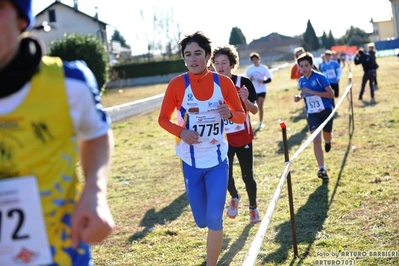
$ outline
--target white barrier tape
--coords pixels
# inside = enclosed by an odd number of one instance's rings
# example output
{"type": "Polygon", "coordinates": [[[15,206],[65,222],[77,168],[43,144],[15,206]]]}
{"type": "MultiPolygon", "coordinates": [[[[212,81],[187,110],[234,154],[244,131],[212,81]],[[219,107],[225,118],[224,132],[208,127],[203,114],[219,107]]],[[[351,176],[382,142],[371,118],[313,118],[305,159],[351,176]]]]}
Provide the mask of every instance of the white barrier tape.
{"type": "MultiPolygon", "coordinates": [[[[164,93],[157,95],[143,99],[114,106],[108,107],[103,109],[108,115],[111,119],[112,122],[116,122],[120,120],[145,113],[153,110],[159,108],[163,99],[164,93]]],[[[276,72],[283,68],[290,66],[287,62],[283,64],[278,66],[270,69],[272,73],[276,72]]],[[[151,78],[156,79],[160,76],[155,76],[153,77],[146,77],[145,79],[151,78]]],[[[129,80],[136,80],[141,78],[135,79],[126,79],[129,80]]],[[[172,74],[175,75],[177,74],[172,74]]],[[[145,84],[140,84],[143,85],[145,84]]]]}
{"type": "Polygon", "coordinates": [[[266,232],[269,225],[276,206],[280,196],[280,194],[284,186],[285,181],[288,174],[290,170],[289,169],[290,163],[288,162],[285,167],[284,171],[281,177],[278,185],[275,191],[271,201],[258,229],[250,248],[243,263],[243,266],[251,266],[255,263],[259,250],[264,238],[266,232]]]}
{"type": "Polygon", "coordinates": [[[336,113],[336,109],[341,105],[343,100],[347,95],[352,87],[351,82],[346,88],[344,93],[329,116],[311,135],[299,149],[298,149],[289,162],[285,162],[285,168],[271,201],[259,227],[257,232],[253,240],[249,250],[246,255],[245,259],[242,265],[245,266],[251,266],[255,265],[256,259],[263,241],[265,235],[269,225],[276,206],[278,201],[285,182],[287,176],[290,170],[290,165],[293,161],[313,140],[316,136],[334,115],[336,113]]]}

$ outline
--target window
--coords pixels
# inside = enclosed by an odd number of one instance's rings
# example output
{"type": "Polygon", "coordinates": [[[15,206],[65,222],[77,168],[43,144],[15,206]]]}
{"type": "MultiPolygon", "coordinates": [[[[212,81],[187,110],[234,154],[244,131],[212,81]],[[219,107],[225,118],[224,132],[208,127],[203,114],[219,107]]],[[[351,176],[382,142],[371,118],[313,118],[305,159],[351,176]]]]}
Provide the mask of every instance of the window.
{"type": "Polygon", "coordinates": [[[55,11],[56,10],[52,9],[48,11],[49,16],[49,20],[50,24],[52,22],[56,22],[56,16],[55,11]]]}

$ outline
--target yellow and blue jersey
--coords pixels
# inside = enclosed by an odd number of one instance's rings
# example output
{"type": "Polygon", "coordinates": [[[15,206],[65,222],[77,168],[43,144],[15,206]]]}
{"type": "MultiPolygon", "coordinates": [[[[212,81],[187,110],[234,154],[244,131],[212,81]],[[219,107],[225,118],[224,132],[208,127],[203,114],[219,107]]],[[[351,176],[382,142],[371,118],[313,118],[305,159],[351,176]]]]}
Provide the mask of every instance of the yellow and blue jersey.
{"type": "MultiPolygon", "coordinates": [[[[74,82],[84,82],[89,87],[93,88],[93,104],[99,104],[99,98],[96,92],[97,88],[91,76],[85,74],[88,69],[78,64],[68,63],[64,64],[59,58],[43,57],[40,69],[31,79],[29,91],[21,103],[13,110],[5,114],[0,114],[0,151],[2,155],[0,161],[0,179],[9,179],[27,176],[35,176],[38,185],[44,220],[50,249],[53,259],[52,265],[91,265],[90,246],[82,242],[77,249],[71,249],[71,217],[80,193],[81,185],[76,174],[76,164],[78,151],[77,136],[75,130],[67,95],[66,80],[74,82]]],[[[106,121],[107,117],[102,110],[97,108],[102,120],[106,121]]]]}

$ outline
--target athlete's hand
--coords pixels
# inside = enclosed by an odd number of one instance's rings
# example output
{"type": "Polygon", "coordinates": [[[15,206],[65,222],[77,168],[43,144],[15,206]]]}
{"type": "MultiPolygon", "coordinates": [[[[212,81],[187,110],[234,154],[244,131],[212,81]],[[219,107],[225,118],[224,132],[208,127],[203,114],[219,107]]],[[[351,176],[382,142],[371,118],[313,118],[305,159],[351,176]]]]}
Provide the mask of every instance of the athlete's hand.
{"type": "Polygon", "coordinates": [[[90,191],[88,189],[83,192],[72,216],[72,248],[76,249],[82,241],[89,244],[98,243],[104,240],[112,231],[115,225],[104,193],[97,191],[90,191]]]}
{"type": "Polygon", "coordinates": [[[218,111],[222,118],[229,119],[232,117],[232,114],[227,104],[223,103],[220,99],[219,102],[218,111]]]}
{"type": "Polygon", "coordinates": [[[238,93],[240,97],[244,102],[248,99],[249,93],[249,92],[245,85],[243,86],[239,89],[238,93]]]}
{"type": "Polygon", "coordinates": [[[192,130],[184,129],[183,129],[180,134],[180,138],[186,143],[190,145],[197,144],[199,143],[199,138],[200,134],[197,132],[192,130]]]}

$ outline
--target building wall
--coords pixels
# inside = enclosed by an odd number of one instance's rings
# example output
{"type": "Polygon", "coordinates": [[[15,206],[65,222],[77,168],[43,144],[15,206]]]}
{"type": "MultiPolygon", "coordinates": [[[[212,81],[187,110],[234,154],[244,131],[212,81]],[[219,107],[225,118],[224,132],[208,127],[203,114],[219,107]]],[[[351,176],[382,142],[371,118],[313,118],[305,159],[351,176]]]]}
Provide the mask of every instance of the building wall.
{"type": "Polygon", "coordinates": [[[391,39],[389,38],[394,38],[394,31],[393,24],[392,20],[388,20],[390,21],[382,21],[378,23],[379,32],[379,36],[380,40],[391,39]]]}
{"type": "Polygon", "coordinates": [[[298,38],[294,38],[281,35],[276,33],[272,33],[272,34],[257,40],[252,41],[250,44],[242,45],[237,45],[237,50],[239,54],[240,61],[240,65],[250,65],[251,63],[249,56],[251,52],[256,52],[260,55],[262,63],[267,65],[270,67],[273,62],[281,60],[284,61],[290,60],[294,60],[293,51],[295,48],[301,45],[301,40],[298,38]]]}
{"type": "Polygon", "coordinates": [[[393,23],[394,33],[394,38],[399,38],[399,0],[390,0],[392,8],[393,23]]]}
{"type": "Polygon", "coordinates": [[[35,25],[41,25],[45,21],[49,21],[49,10],[54,9],[55,11],[56,23],[57,23],[55,28],[53,28],[48,32],[41,30],[33,30],[31,33],[39,38],[43,41],[46,48],[47,49],[52,41],[56,39],[60,39],[64,38],[64,33],[76,33],[84,35],[88,34],[92,34],[99,38],[106,46],[107,40],[105,26],[96,20],[94,17],[92,18],[85,16],[80,13],[76,12],[72,9],[62,5],[56,5],[47,10],[44,13],[37,15],[35,25]]]}
{"type": "Polygon", "coordinates": [[[390,39],[394,38],[394,33],[393,20],[391,19],[392,20],[380,21],[374,21],[372,20],[371,22],[373,26],[373,32],[370,36],[370,41],[373,42],[390,39]]]}

